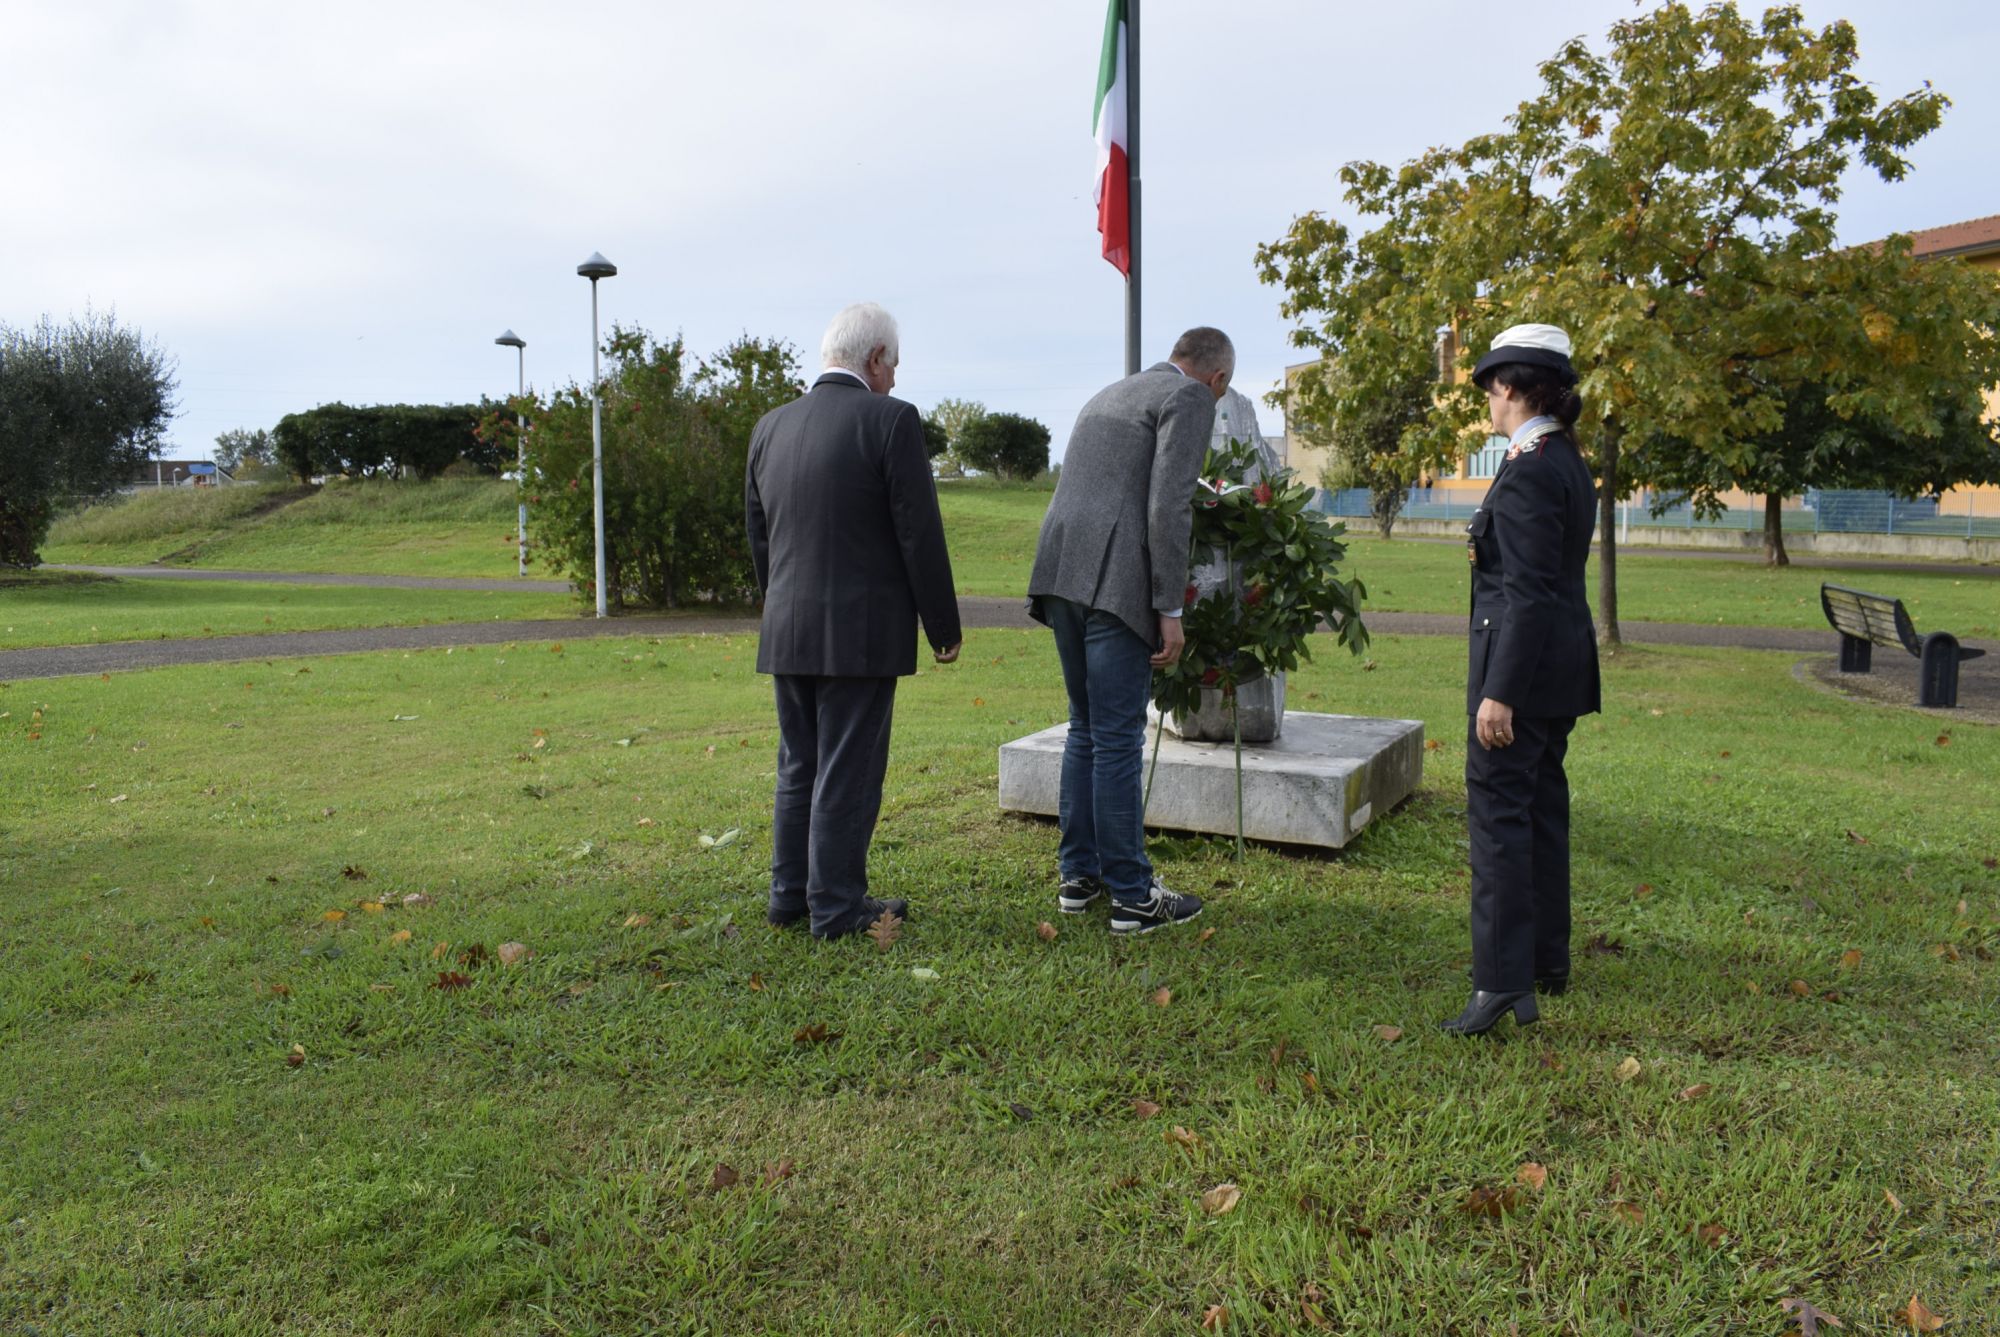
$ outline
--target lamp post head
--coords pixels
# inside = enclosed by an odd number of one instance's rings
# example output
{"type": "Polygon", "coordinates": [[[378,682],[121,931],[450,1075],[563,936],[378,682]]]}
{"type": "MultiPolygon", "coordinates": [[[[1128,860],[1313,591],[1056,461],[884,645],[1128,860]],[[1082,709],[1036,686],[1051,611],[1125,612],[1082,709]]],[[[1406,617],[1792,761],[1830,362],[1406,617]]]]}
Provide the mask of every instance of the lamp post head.
{"type": "Polygon", "coordinates": [[[508,328],[502,335],[495,338],[494,342],[498,345],[510,346],[520,349],[525,347],[525,341],[515,334],[512,330],[508,328]]]}
{"type": "Polygon", "coordinates": [[[581,276],[594,280],[617,275],[617,267],[599,253],[593,252],[588,259],[577,267],[577,273],[581,276]]]}

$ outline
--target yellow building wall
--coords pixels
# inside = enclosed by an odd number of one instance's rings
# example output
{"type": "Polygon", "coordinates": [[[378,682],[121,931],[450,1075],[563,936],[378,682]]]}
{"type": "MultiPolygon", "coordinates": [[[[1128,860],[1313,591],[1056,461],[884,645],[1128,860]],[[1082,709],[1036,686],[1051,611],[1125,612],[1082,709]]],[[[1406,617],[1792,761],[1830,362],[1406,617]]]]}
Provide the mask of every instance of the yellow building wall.
{"type": "MultiPolygon", "coordinates": [[[[1990,484],[1950,489],[1940,495],[1939,513],[1951,515],[1970,514],[1983,517],[2000,516],[2000,486],[1990,484]]],[[[1965,263],[2000,276],[2000,252],[1967,258],[1965,263]]],[[[1987,391],[1988,419],[2000,418],[2000,386],[1987,391]]]]}

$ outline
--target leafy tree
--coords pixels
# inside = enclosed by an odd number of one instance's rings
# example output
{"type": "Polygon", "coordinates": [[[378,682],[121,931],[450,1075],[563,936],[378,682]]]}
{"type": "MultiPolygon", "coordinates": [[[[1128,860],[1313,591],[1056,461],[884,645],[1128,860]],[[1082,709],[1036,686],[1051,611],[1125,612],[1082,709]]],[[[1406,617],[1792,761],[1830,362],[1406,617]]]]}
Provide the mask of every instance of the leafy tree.
{"type": "Polygon", "coordinates": [[[261,428],[255,430],[233,429],[222,432],[215,439],[214,459],[219,468],[232,476],[244,469],[270,463],[275,460],[275,451],[269,432],[261,428]]]}
{"type": "Polygon", "coordinates": [[[945,448],[941,455],[934,450],[930,457],[941,460],[940,471],[950,476],[962,476],[968,467],[959,454],[958,447],[962,434],[971,423],[985,416],[987,410],[981,402],[947,398],[942,400],[925,416],[927,447],[931,444],[931,425],[933,421],[945,437],[945,448]]]}
{"type": "Polygon", "coordinates": [[[1833,408],[1840,392],[1820,383],[1806,385],[1789,396],[1779,427],[1744,443],[1750,452],[1727,464],[1715,456],[1675,450],[1654,472],[1669,491],[1668,499],[1691,498],[1703,510],[1719,507],[1715,493],[1732,487],[1765,496],[1763,542],[1767,565],[1789,565],[1782,529],[1782,501],[1808,487],[1886,491],[1905,497],[1940,492],[1955,484],[2000,482],[2000,424],[1987,419],[1982,400],[1946,390],[1954,378],[1940,375],[1929,421],[1906,430],[1863,410],[1844,416],[1833,408]]]}
{"type": "Polygon", "coordinates": [[[1336,490],[1354,487],[1368,488],[1372,518],[1381,536],[1389,539],[1413,478],[1412,461],[1423,452],[1406,448],[1405,437],[1421,432],[1431,412],[1437,389],[1436,365],[1416,347],[1404,358],[1401,374],[1387,379],[1381,393],[1365,396],[1347,394],[1346,378],[1352,374],[1342,363],[1322,360],[1301,372],[1289,394],[1287,421],[1305,443],[1327,449],[1330,458],[1319,481],[1321,486],[1336,490]]]}
{"type": "Polygon", "coordinates": [[[986,413],[966,423],[955,438],[954,453],[963,466],[1008,478],[1031,480],[1048,469],[1049,429],[1034,419],[1009,413],[986,413]]]}
{"type": "MultiPolygon", "coordinates": [[[[641,329],[613,329],[604,348],[610,359],[602,391],[607,605],[675,607],[697,600],[739,601],[755,598],[755,580],[743,518],[743,489],[750,436],[759,417],[801,393],[796,352],[783,343],[743,337],[707,360],[690,360],[679,337],[662,344],[641,329]]],[[[532,540],[556,571],[571,573],[578,596],[594,603],[595,564],[592,495],[592,409],[588,389],[571,384],[545,403],[531,399],[509,403],[481,423],[481,434],[511,457],[517,410],[528,416],[526,478],[532,540]]]]}
{"type": "MultiPolygon", "coordinates": [[[[1257,253],[1261,277],[1286,289],[1282,312],[1301,322],[1293,340],[1348,365],[1342,401],[1386,393],[1411,346],[1426,347],[1438,326],[1456,327],[1470,356],[1505,326],[1529,320],[1560,324],[1573,334],[1587,408],[1580,436],[1600,479],[1599,638],[1618,644],[1614,506],[1635,484],[1669,476],[1736,472],[1782,422],[1789,397],[1813,382],[1839,387],[1828,404],[1844,417],[1864,410],[1895,431],[1922,434],[1934,414],[1932,393],[1906,363],[1882,355],[1877,340],[1966,339],[1965,325],[1921,319],[1906,252],[1832,251],[1841,178],[1856,159],[1889,182],[1907,174],[1906,150],[1936,126],[1948,101],[1929,87],[1885,103],[1856,75],[1857,35],[1846,21],[1810,30],[1795,6],[1775,6],[1753,21],[1729,3],[1694,11],[1676,2],[1611,26],[1606,54],[1575,38],[1540,67],[1541,92],[1520,105],[1501,131],[1428,152],[1396,169],[1363,161],[1341,169],[1347,203],[1382,223],[1356,240],[1345,225],[1314,212],[1257,253]]],[[[1413,466],[1445,465],[1486,410],[1481,394],[1463,382],[1443,393],[1423,428],[1403,438],[1413,466]]]]}
{"type": "Polygon", "coordinates": [[[130,480],[141,463],[159,452],[163,431],[173,415],[174,367],[167,353],[137,330],[119,325],[113,314],[88,313],[59,325],[46,316],[32,329],[16,330],[0,324],[0,565],[31,567],[39,563],[38,550],[57,505],[104,496],[130,480]]]}
{"type": "Polygon", "coordinates": [[[927,459],[936,460],[947,453],[950,447],[949,431],[937,417],[935,411],[924,414],[921,419],[927,459]]]}

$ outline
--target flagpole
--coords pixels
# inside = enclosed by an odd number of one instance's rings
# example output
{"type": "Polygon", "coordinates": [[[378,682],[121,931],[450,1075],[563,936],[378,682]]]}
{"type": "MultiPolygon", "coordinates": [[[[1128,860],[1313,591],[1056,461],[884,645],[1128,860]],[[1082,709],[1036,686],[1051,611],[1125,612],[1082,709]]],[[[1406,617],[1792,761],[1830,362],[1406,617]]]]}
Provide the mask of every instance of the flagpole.
{"type": "Polygon", "coordinates": [[[1126,0],[1128,98],[1127,102],[1128,242],[1129,266],[1126,293],[1125,370],[1127,375],[1137,374],[1141,366],[1141,231],[1140,114],[1140,0],[1126,0]]]}

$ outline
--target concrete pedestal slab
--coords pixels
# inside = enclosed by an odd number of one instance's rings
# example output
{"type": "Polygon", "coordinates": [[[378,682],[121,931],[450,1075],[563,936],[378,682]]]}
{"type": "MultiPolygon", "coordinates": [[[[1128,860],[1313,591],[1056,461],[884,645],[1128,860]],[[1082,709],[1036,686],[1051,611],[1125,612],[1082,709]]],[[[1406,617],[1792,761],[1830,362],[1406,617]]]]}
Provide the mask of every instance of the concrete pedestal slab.
{"type": "MultiPolygon", "coordinates": [[[[1271,743],[1243,749],[1244,835],[1251,840],[1342,848],[1372,821],[1414,791],[1422,776],[1425,731],[1422,721],[1286,712],[1282,735],[1271,743]]],[[[1146,821],[1147,827],[1230,835],[1236,830],[1236,783],[1232,745],[1184,741],[1169,736],[1163,739],[1146,821]]],[[[1059,813],[1060,767],[1067,725],[1058,725],[1001,746],[999,760],[999,800],[1001,809],[1055,817],[1059,813]]],[[[1148,733],[1146,763],[1152,764],[1152,736],[1148,733]]]]}

